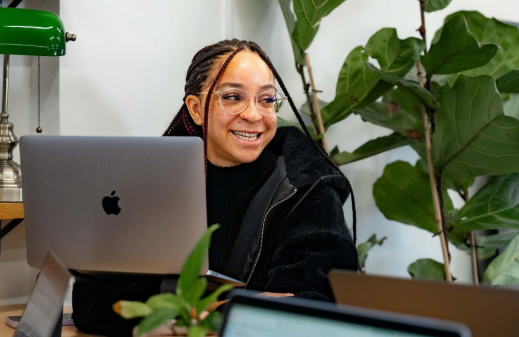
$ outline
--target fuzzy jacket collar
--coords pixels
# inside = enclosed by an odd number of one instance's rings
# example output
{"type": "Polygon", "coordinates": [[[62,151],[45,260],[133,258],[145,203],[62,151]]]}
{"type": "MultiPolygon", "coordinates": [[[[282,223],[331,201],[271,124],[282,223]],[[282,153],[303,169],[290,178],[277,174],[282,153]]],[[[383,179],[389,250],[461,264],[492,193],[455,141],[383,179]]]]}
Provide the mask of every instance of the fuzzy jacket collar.
{"type": "Polygon", "coordinates": [[[284,126],[277,129],[276,134],[267,147],[268,150],[278,155],[283,155],[285,159],[287,174],[290,183],[300,190],[309,187],[319,179],[331,184],[338,192],[343,203],[349,195],[349,189],[345,178],[340,173],[337,168],[328,162],[319,151],[309,138],[299,129],[293,126],[284,126]]]}

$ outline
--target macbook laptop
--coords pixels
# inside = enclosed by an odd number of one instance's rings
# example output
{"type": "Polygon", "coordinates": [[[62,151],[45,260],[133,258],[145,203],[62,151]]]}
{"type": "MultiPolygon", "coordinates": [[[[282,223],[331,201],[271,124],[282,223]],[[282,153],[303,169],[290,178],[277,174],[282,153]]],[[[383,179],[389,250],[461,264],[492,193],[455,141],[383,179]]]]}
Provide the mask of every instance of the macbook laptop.
{"type": "Polygon", "coordinates": [[[470,336],[469,330],[462,324],[366,309],[347,306],[339,306],[329,303],[293,298],[269,299],[262,297],[246,295],[235,295],[231,299],[226,308],[224,319],[220,334],[221,337],[258,337],[262,336],[307,337],[321,336],[332,337],[336,336],[361,337],[383,337],[390,336],[413,337],[426,336],[465,337],[470,336]]]}
{"type": "MultiPolygon", "coordinates": [[[[196,137],[78,137],[56,136],[23,136],[20,140],[27,250],[28,264],[39,269],[48,251],[55,252],[69,269],[81,272],[107,272],[141,274],[179,274],[186,258],[207,228],[205,178],[203,141],[196,137]]],[[[216,281],[233,283],[238,285],[242,283],[209,270],[207,258],[202,271],[216,281]]]]}
{"type": "Polygon", "coordinates": [[[61,329],[61,315],[63,311],[63,304],[64,300],[71,276],[67,269],[63,265],[52,253],[48,253],[41,267],[41,271],[37,279],[19,324],[14,334],[14,337],[51,337],[56,329],[61,329]],[[57,324],[59,319],[59,325],[57,324]]]}
{"type": "Polygon", "coordinates": [[[467,285],[451,284],[376,276],[362,275],[353,272],[333,270],[329,273],[329,278],[337,303],[354,306],[388,311],[454,321],[463,323],[469,328],[474,336],[519,336],[519,290],[471,286],[467,285]]]}

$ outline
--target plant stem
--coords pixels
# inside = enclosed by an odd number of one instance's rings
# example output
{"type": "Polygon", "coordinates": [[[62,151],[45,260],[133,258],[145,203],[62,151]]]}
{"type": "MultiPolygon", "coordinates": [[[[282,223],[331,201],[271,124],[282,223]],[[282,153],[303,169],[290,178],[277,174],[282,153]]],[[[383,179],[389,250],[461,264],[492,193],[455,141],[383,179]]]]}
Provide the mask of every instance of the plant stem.
{"type": "MultiPolygon", "coordinates": [[[[421,25],[418,30],[421,36],[424,43],[424,55],[427,55],[428,52],[427,47],[426,31],[425,24],[425,0],[419,0],[420,8],[421,21],[421,25]]],[[[427,112],[431,119],[431,127],[433,134],[436,128],[436,118],[435,111],[431,109],[427,109],[427,112]]],[[[433,93],[431,82],[431,75],[426,74],[426,81],[424,87],[432,93],[433,93]]]]}
{"type": "Polygon", "coordinates": [[[317,93],[314,82],[312,70],[308,53],[305,53],[305,58],[308,74],[309,74],[310,82],[312,90],[313,100],[315,106],[318,124],[319,134],[322,134],[323,137],[321,138],[323,149],[327,152],[328,152],[327,145],[325,137],[325,132],[320,109],[318,99],[317,97],[317,93]]]}
{"type": "MultiPolygon", "coordinates": [[[[304,72],[304,66],[300,64],[296,65],[297,70],[301,77],[303,83],[303,87],[304,91],[307,101],[308,107],[309,105],[310,114],[312,121],[315,127],[315,125],[316,115],[310,94],[309,92],[310,84],[306,82],[306,80],[304,72]]],[[[320,134],[318,128],[316,131],[317,134],[320,134]]]]}
{"type": "MultiPolygon", "coordinates": [[[[445,191],[444,190],[442,176],[442,170],[438,170],[436,174],[437,191],[439,199],[439,203],[443,228],[442,234],[444,235],[446,241],[448,242],[449,238],[448,236],[449,232],[449,230],[445,224],[446,224],[446,217],[444,195],[445,191]]],[[[451,255],[448,246],[447,247],[447,251],[449,259],[449,263],[451,260],[451,255]]]]}
{"type": "MultiPolygon", "coordinates": [[[[439,204],[438,193],[436,185],[436,180],[434,174],[434,168],[432,163],[431,144],[431,137],[429,127],[429,123],[424,105],[422,104],[421,108],[422,110],[422,116],[425,134],[425,142],[430,182],[436,222],[438,231],[441,232],[444,230],[444,224],[442,218],[441,210],[439,204]]],[[[447,282],[451,283],[452,279],[450,271],[450,263],[447,243],[445,235],[439,235],[441,244],[444,263],[445,275],[447,282]]],[[[417,62],[419,85],[423,88],[423,76],[421,70],[422,68],[419,59],[417,62]]]]}
{"type": "Polygon", "coordinates": [[[426,55],[428,51],[427,50],[426,31],[425,24],[425,1],[421,0],[419,0],[421,17],[421,25],[418,30],[421,36],[425,46],[424,53],[424,55],[426,55]]]}
{"type": "MultiPolygon", "coordinates": [[[[473,283],[475,286],[479,286],[479,277],[478,262],[477,243],[476,232],[474,231],[470,231],[470,241],[471,259],[472,271],[473,283]]],[[[464,190],[463,193],[462,198],[466,201],[464,202],[468,202],[469,198],[469,194],[468,190],[464,190]]]]}

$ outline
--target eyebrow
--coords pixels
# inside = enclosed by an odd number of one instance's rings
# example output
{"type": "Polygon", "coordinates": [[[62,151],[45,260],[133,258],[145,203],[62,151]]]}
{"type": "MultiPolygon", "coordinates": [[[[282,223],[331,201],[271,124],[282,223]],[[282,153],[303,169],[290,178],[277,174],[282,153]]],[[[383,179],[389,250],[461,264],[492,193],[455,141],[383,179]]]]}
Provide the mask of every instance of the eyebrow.
{"type": "MultiPolygon", "coordinates": [[[[240,83],[232,82],[226,82],[217,86],[216,90],[218,90],[224,87],[232,87],[242,89],[244,88],[244,85],[240,83]]],[[[270,84],[268,84],[260,87],[261,90],[272,89],[276,89],[274,85],[270,84]]]]}

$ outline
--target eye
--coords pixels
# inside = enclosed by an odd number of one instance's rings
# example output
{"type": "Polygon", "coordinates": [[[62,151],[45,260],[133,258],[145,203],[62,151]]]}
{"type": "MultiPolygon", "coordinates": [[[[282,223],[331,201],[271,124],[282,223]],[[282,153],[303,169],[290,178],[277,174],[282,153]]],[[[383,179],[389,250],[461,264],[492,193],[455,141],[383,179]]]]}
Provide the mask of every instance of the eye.
{"type": "Polygon", "coordinates": [[[221,95],[224,100],[233,101],[239,101],[243,100],[243,95],[241,95],[238,93],[226,93],[221,95]]]}
{"type": "Polygon", "coordinates": [[[275,95],[273,94],[262,94],[259,98],[259,102],[262,103],[268,104],[270,105],[276,102],[277,101],[275,95]]]}

